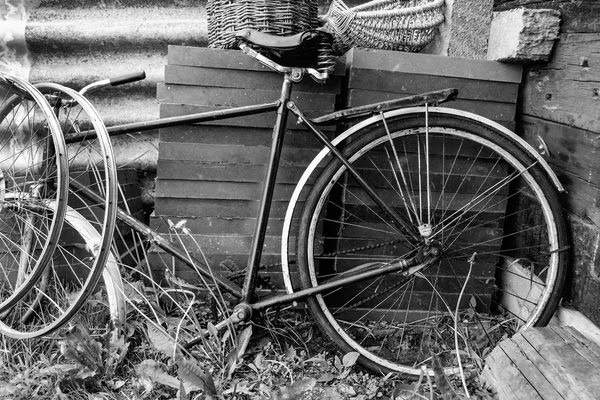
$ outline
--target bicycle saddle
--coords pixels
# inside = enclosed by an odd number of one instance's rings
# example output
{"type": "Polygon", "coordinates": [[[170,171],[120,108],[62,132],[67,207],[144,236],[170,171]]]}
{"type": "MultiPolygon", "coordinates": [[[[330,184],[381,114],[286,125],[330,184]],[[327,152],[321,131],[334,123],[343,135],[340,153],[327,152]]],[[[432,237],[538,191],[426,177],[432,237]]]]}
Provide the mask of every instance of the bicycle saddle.
{"type": "Polygon", "coordinates": [[[323,39],[332,41],[332,35],[327,31],[320,29],[308,30],[289,36],[278,36],[256,30],[245,28],[235,33],[235,37],[261,52],[270,58],[284,66],[303,67],[310,66],[316,60],[318,53],[318,47],[322,43],[323,39]]]}

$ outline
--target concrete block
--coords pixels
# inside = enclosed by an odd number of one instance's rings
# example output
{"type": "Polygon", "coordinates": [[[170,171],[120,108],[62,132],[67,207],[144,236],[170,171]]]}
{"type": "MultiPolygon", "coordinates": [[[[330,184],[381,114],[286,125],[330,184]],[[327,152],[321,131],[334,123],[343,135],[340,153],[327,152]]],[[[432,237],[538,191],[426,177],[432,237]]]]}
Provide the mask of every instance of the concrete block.
{"type": "Polygon", "coordinates": [[[515,62],[546,61],[548,60],[555,41],[559,37],[560,11],[548,9],[531,9],[519,8],[506,11],[493,13],[487,55],[487,60],[515,62]]]}

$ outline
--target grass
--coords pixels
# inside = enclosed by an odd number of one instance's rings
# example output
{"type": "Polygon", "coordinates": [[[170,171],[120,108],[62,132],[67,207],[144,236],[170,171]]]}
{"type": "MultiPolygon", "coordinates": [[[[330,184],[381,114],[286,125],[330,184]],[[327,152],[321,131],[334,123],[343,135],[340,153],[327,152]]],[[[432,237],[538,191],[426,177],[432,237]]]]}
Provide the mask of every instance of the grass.
{"type": "MultiPolygon", "coordinates": [[[[436,375],[424,374],[415,382],[393,374],[384,376],[372,374],[356,365],[357,353],[341,354],[315,327],[311,317],[302,310],[271,310],[243,326],[218,331],[213,322],[229,312],[223,294],[216,290],[198,291],[195,285],[169,275],[159,284],[150,273],[146,273],[147,256],[137,237],[125,259],[130,260],[122,265],[128,308],[127,323],[123,326],[111,326],[102,310],[107,310],[99,291],[67,328],[51,338],[23,341],[2,337],[0,352],[0,399],[232,399],[256,399],[338,398],[451,399],[464,398],[467,392],[474,398],[493,398],[481,386],[477,376],[481,369],[481,357],[473,362],[462,378],[446,376],[439,366],[438,357],[433,352],[431,360],[436,375]],[[177,344],[197,337],[202,337],[201,344],[187,351],[177,344]]],[[[462,334],[459,342],[453,318],[445,321],[449,349],[458,341],[464,353],[465,336],[477,336],[475,331],[462,334]]],[[[181,241],[181,236],[175,232],[174,238],[181,241]]],[[[474,316],[460,316],[461,321],[474,316]]]]}

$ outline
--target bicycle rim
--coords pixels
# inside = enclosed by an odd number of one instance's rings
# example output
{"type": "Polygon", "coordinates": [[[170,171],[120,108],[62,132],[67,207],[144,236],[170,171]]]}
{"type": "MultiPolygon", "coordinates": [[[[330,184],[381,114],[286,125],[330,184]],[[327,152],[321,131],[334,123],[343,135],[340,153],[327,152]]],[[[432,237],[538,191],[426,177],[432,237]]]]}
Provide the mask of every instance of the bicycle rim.
{"type": "Polygon", "coordinates": [[[17,77],[0,74],[0,172],[2,177],[0,184],[0,312],[9,309],[32,287],[50,262],[58,241],[67,207],[68,171],[65,143],[57,120],[45,99],[31,84],[17,77]],[[50,214],[40,203],[46,200],[56,201],[56,208],[50,214]],[[7,193],[13,194],[9,199],[7,193]]]}
{"type": "MultiPolygon", "coordinates": [[[[102,237],[94,225],[74,209],[70,208],[66,212],[64,228],[51,261],[41,277],[30,290],[10,309],[0,315],[0,333],[17,339],[28,339],[50,334],[70,321],[85,306],[85,313],[81,313],[77,316],[78,322],[83,322],[88,327],[106,328],[110,322],[125,321],[125,307],[123,295],[123,288],[116,257],[109,251],[109,247],[101,247],[102,237]],[[103,284],[98,283],[102,277],[103,284]]],[[[57,206],[53,201],[44,204],[50,214],[57,206]]]]}
{"type": "Polygon", "coordinates": [[[67,157],[69,169],[69,179],[76,182],[97,193],[102,197],[103,203],[97,204],[85,198],[70,184],[68,204],[71,208],[77,211],[93,224],[103,237],[103,245],[108,247],[114,234],[118,201],[118,184],[116,163],[110,138],[100,116],[88,100],[72,89],[54,83],[42,83],[35,86],[45,95],[57,116],[63,134],[67,141],[67,157]],[[70,143],[68,138],[77,134],[78,140],[70,143]]]}
{"type": "MultiPolygon", "coordinates": [[[[443,253],[438,263],[407,276],[398,273],[348,286],[308,300],[309,308],[324,331],[346,351],[358,351],[362,356],[358,361],[373,370],[420,374],[422,365],[430,365],[432,352],[439,356],[448,372],[455,372],[459,362],[454,355],[454,319],[458,317],[461,349],[484,355],[502,338],[526,327],[546,323],[557,304],[568,260],[564,250],[567,243],[566,228],[559,203],[552,185],[535,161],[503,135],[483,125],[453,117],[430,114],[428,130],[422,114],[401,117],[366,128],[362,136],[349,144],[344,153],[358,171],[393,209],[407,217],[417,235],[430,224],[431,234],[426,240],[441,244],[443,253]]],[[[315,286],[324,281],[383,266],[415,254],[421,243],[408,243],[404,235],[379,209],[338,160],[332,160],[318,178],[307,200],[298,236],[298,257],[300,277],[304,287],[315,286]]]]}

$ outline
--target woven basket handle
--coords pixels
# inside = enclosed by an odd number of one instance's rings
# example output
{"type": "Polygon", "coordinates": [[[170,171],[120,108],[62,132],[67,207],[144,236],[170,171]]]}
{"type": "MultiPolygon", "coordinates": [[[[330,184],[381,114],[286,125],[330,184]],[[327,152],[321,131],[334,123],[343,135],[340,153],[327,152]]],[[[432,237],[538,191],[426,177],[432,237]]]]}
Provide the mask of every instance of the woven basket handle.
{"type": "Polygon", "coordinates": [[[329,26],[333,29],[335,34],[342,35],[349,29],[352,22],[356,14],[356,13],[349,8],[342,0],[333,0],[332,4],[331,4],[327,13],[324,18],[326,22],[330,22],[329,26]]]}

